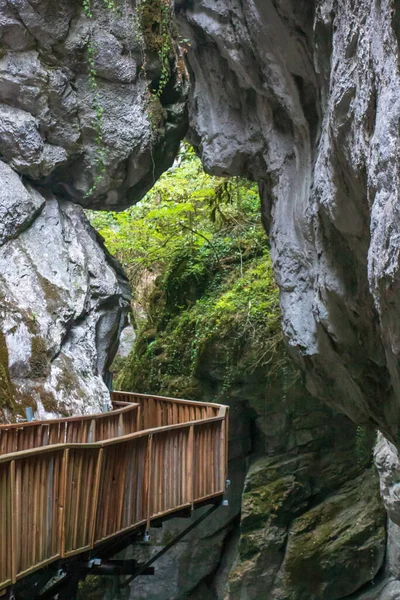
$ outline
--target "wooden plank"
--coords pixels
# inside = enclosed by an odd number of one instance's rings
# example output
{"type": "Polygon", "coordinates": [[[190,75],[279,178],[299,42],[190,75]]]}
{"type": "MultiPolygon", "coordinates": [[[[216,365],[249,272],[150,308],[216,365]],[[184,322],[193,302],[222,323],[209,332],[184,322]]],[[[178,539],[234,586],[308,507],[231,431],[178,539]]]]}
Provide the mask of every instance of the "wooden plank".
{"type": "Polygon", "coordinates": [[[83,452],[78,452],[80,453],[74,457],[77,459],[76,478],[76,498],[75,505],[76,509],[73,518],[74,521],[72,535],[72,542],[71,551],[79,547],[78,540],[78,528],[80,528],[82,516],[81,511],[81,502],[82,488],[83,482],[82,477],[84,462],[84,456],[83,452]]]}
{"type": "Polygon", "coordinates": [[[91,546],[94,547],[95,535],[95,530],[97,515],[99,498],[99,494],[100,486],[103,464],[103,455],[104,451],[103,448],[100,448],[98,456],[96,471],[94,487],[94,496],[93,503],[91,524],[90,528],[91,532],[91,546]]]}
{"type": "Polygon", "coordinates": [[[145,495],[146,517],[146,528],[149,529],[150,525],[150,517],[151,495],[151,468],[152,454],[153,434],[149,434],[146,454],[145,473],[145,495]]]}
{"type": "Polygon", "coordinates": [[[59,499],[59,530],[58,534],[59,544],[58,552],[61,557],[64,557],[65,553],[65,526],[66,498],[66,491],[68,471],[69,457],[69,447],[64,451],[62,461],[60,482],[59,499]]]}
{"type": "MultiPolygon", "coordinates": [[[[10,550],[11,556],[11,580],[13,584],[16,583],[17,569],[17,558],[16,554],[17,548],[17,537],[18,533],[16,529],[17,524],[16,513],[17,503],[18,501],[16,495],[16,472],[15,461],[13,460],[10,464],[10,487],[11,521],[11,546],[10,550]]],[[[5,535],[6,531],[2,533],[5,535]]]]}
{"type": "Polygon", "coordinates": [[[193,507],[194,497],[194,427],[192,424],[189,428],[188,442],[187,457],[187,500],[193,507]]]}

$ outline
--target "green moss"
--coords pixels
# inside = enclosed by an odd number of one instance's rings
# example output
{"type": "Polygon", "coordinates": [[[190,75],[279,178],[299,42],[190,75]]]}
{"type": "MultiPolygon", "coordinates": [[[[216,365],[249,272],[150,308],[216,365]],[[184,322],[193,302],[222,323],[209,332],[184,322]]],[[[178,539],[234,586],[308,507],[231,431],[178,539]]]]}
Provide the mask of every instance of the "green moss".
{"type": "Polygon", "coordinates": [[[56,399],[53,393],[43,389],[40,393],[40,399],[44,408],[47,412],[51,412],[53,413],[60,412],[59,409],[56,399]]]}
{"type": "MultiPolygon", "coordinates": [[[[76,374],[74,366],[71,358],[64,354],[60,357],[62,362],[58,365],[61,371],[59,374],[56,387],[57,391],[61,392],[67,395],[72,394],[79,397],[83,400],[87,400],[85,394],[81,387],[79,379],[76,374]]],[[[65,409],[59,402],[57,411],[64,415],[65,409]]]]}
{"type": "Polygon", "coordinates": [[[362,426],[357,426],[356,435],[355,453],[357,459],[357,463],[359,467],[367,467],[371,466],[373,459],[373,451],[376,441],[376,431],[370,427],[366,425],[362,426]]]}
{"type": "Polygon", "coordinates": [[[353,559],[357,565],[358,572],[363,571],[370,573],[372,578],[380,564],[379,556],[383,556],[385,541],[385,513],[381,505],[378,489],[373,477],[360,476],[356,482],[351,482],[342,489],[342,493],[337,495],[304,514],[294,522],[286,552],[286,558],[284,568],[289,586],[293,586],[301,592],[307,593],[310,598],[328,598],[334,584],[336,592],[342,596],[348,592],[354,578],[353,559]],[[353,553],[356,547],[358,556],[353,553]]]}
{"type": "MultiPolygon", "coordinates": [[[[150,83],[151,92],[154,97],[160,97],[169,81],[171,74],[171,64],[174,60],[175,56],[174,47],[178,34],[176,25],[173,17],[169,0],[142,0],[137,8],[139,20],[139,25],[143,39],[144,51],[157,55],[160,65],[160,73],[159,78],[155,81],[150,83]]],[[[146,73],[146,65],[147,61],[144,62],[144,68],[146,73]]]]}
{"type": "Polygon", "coordinates": [[[4,334],[0,329],[0,409],[13,409],[15,405],[15,394],[14,387],[11,380],[9,370],[9,359],[8,350],[4,334]]]}
{"type": "Polygon", "coordinates": [[[146,50],[152,51],[160,55],[166,45],[171,57],[173,52],[173,41],[178,35],[178,31],[174,20],[172,16],[170,4],[169,0],[142,0],[138,8],[140,20],[140,26],[143,37],[146,50]]]}
{"type": "Polygon", "coordinates": [[[94,575],[88,575],[84,580],[80,581],[79,586],[77,597],[78,600],[102,600],[104,597],[104,581],[101,577],[94,575]]]}
{"type": "Polygon", "coordinates": [[[37,409],[37,403],[33,397],[32,394],[19,391],[16,391],[15,398],[16,403],[16,407],[18,407],[18,413],[24,416],[24,409],[29,407],[33,409],[34,413],[37,409]]]}
{"type": "Polygon", "coordinates": [[[218,271],[211,272],[206,262],[201,263],[201,257],[194,261],[187,258],[173,263],[153,295],[157,300],[151,307],[150,327],[141,331],[136,342],[135,350],[120,373],[116,383],[118,387],[145,392],[176,394],[195,399],[202,395],[202,366],[211,364],[220,382],[215,400],[221,399],[234,382],[255,369],[268,367],[271,374],[274,364],[279,365],[282,358],[282,351],[278,291],[273,280],[269,253],[250,258],[243,266],[233,262],[222,278],[218,271]]]}
{"type": "Polygon", "coordinates": [[[285,502],[293,491],[293,487],[295,483],[293,477],[285,477],[276,480],[266,485],[260,487],[250,492],[245,493],[243,497],[243,507],[242,530],[245,534],[246,531],[256,529],[260,527],[270,518],[273,513],[278,513],[281,509],[285,502]]]}
{"type": "Polygon", "coordinates": [[[46,303],[49,310],[53,310],[60,305],[61,300],[60,291],[58,287],[43,276],[37,271],[37,275],[44,293],[46,299],[46,303]]]}
{"type": "Polygon", "coordinates": [[[147,110],[151,126],[154,133],[161,135],[164,131],[164,123],[166,122],[166,118],[167,114],[160,101],[157,96],[151,95],[148,101],[148,105],[147,110]]]}
{"type": "Polygon", "coordinates": [[[161,51],[163,44],[163,37],[162,33],[163,29],[163,5],[166,3],[162,0],[144,0],[139,6],[141,27],[146,49],[157,53],[161,51]]]}
{"type": "Polygon", "coordinates": [[[46,377],[48,375],[50,363],[47,353],[47,348],[45,340],[41,336],[37,335],[31,338],[30,375],[31,379],[38,379],[46,377]]]}

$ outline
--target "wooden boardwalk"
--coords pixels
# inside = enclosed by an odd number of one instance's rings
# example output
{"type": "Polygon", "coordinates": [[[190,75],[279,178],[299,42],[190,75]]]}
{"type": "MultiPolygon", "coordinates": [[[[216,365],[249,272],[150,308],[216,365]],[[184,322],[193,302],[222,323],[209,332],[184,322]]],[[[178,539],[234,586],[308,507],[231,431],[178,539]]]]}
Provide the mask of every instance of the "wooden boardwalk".
{"type": "Polygon", "coordinates": [[[113,411],[102,414],[0,426],[0,590],[12,585],[27,575],[53,562],[88,551],[105,542],[140,527],[150,528],[151,521],[224,495],[227,469],[228,408],[221,405],[120,392],[112,392],[113,411]]]}

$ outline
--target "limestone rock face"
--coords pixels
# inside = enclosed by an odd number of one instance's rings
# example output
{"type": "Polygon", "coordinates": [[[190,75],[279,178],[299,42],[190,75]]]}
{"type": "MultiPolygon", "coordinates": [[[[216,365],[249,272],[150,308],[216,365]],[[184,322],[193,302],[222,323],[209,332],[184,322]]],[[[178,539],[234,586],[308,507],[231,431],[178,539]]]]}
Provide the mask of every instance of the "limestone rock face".
{"type": "Polygon", "coordinates": [[[400,526],[400,461],[396,447],[385,439],[381,435],[375,450],[375,463],[379,472],[381,495],[390,519],[395,525],[400,526]]]}
{"type": "Polygon", "coordinates": [[[209,171],[220,174],[246,175],[260,182],[264,221],[269,230],[275,271],[281,292],[284,329],[290,346],[307,375],[309,390],[358,422],[370,422],[379,427],[392,442],[397,443],[400,420],[399,355],[399,203],[398,160],[400,96],[398,4],[390,0],[349,2],[292,0],[209,1],[178,0],[177,9],[182,35],[193,40],[188,56],[192,77],[189,108],[191,137],[209,171]]]}
{"type": "Polygon", "coordinates": [[[150,35],[155,45],[161,38],[152,32],[153,20],[139,22],[136,3],[93,0],[85,7],[80,0],[0,0],[0,407],[3,411],[18,412],[27,404],[37,406],[39,417],[48,412],[77,412],[98,409],[108,396],[104,381],[130,303],[126,280],[119,267],[106,253],[79,206],[120,210],[140,199],[163,171],[171,165],[187,127],[187,73],[184,66],[178,70],[179,46],[175,45],[165,59],[144,38],[150,35]],[[169,70],[168,83],[158,97],[149,91],[158,88],[162,70],[169,70]]]}
{"type": "Polygon", "coordinates": [[[370,582],[382,567],[385,551],[385,514],[379,495],[377,478],[369,470],[363,471],[371,458],[374,435],[356,428],[347,418],[332,411],[311,398],[297,380],[294,384],[289,376],[290,383],[282,398],[278,391],[279,379],[265,389],[265,409],[252,398],[250,405],[257,413],[256,426],[261,437],[253,439],[252,445],[254,454],[245,480],[242,501],[240,536],[237,548],[237,555],[226,578],[225,596],[219,593],[216,598],[256,600],[263,597],[273,600],[336,600],[346,597],[370,582]],[[356,578],[348,567],[353,564],[360,565],[356,578]]]}
{"type": "Polygon", "coordinates": [[[35,406],[38,418],[50,413],[80,413],[99,410],[109,397],[104,379],[116,349],[119,333],[124,324],[129,304],[130,293],[126,278],[119,266],[106,252],[96,234],[87,221],[80,207],[69,202],[55,199],[50,193],[45,197],[28,185],[24,186],[17,174],[6,164],[0,163],[0,390],[0,409],[5,417],[12,410],[19,411],[18,406],[35,406]]]}
{"type": "Polygon", "coordinates": [[[286,594],[288,598],[314,598],[319,600],[343,598],[362,587],[364,583],[373,580],[382,564],[385,552],[384,533],[386,519],[381,504],[378,490],[373,479],[367,476],[361,476],[343,487],[338,494],[325,500],[306,514],[295,519],[290,530],[284,561],[277,579],[277,583],[281,589],[274,597],[281,597],[286,594]],[[357,572],[354,572],[353,564],[357,564],[357,572]]]}
{"type": "Polygon", "coordinates": [[[149,85],[160,78],[161,64],[156,54],[146,57],[134,4],[121,2],[115,9],[107,8],[102,0],[90,2],[90,16],[84,13],[81,0],[47,0],[33,5],[26,0],[0,1],[0,155],[11,167],[65,198],[91,207],[121,209],[141,198],[163,171],[171,165],[186,129],[185,82],[173,65],[169,87],[159,101],[150,99],[149,85]]]}

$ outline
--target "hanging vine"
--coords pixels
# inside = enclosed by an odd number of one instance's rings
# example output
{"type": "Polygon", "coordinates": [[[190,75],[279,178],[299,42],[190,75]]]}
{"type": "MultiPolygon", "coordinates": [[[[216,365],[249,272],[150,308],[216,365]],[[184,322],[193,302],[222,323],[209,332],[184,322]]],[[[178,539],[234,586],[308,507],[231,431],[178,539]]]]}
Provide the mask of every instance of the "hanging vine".
{"type": "MultiPolygon", "coordinates": [[[[161,72],[156,86],[150,89],[152,96],[159,98],[162,94],[170,78],[171,73],[170,62],[173,57],[174,51],[174,40],[176,37],[176,29],[169,0],[140,0],[137,6],[138,21],[145,52],[153,52],[157,54],[160,64],[161,72]]],[[[148,80],[147,65],[146,60],[144,60],[144,72],[148,80]]]]}
{"type": "MultiPolygon", "coordinates": [[[[97,73],[95,65],[96,51],[93,40],[93,24],[90,28],[89,40],[86,49],[88,68],[88,79],[90,87],[92,91],[92,107],[95,114],[93,126],[95,131],[95,171],[92,185],[85,195],[86,198],[92,195],[101,182],[106,170],[105,161],[105,155],[103,129],[103,121],[104,109],[101,104],[100,99],[99,90],[97,82],[97,73]]],[[[91,20],[93,19],[92,4],[91,0],[83,0],[83,10],[86,17],[91,20]]],[[[116,9],[112,0],[103,0],[106,7],[110,10],[116,9]]]]}

